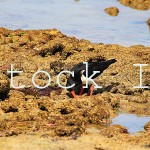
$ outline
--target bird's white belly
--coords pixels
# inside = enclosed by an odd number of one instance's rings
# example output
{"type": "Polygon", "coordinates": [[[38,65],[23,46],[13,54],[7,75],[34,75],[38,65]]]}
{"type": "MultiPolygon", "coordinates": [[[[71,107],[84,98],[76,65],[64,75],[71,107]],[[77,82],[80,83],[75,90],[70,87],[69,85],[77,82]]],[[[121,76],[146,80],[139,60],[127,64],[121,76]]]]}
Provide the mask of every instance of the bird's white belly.
{"type": "Polygon", "coordinates": [[[91,80],[87,80],[89,79],[82,74],[81,77],[82,84],[86,84],[86,79],[88,82],[88,84],[92,84],[93,82],[91,80]]]}
{"type": "Polygon", "coordinates": [[[86,84],[86,82],[87,78],[82,74],[81,78],[82,84],[86,84]]]}

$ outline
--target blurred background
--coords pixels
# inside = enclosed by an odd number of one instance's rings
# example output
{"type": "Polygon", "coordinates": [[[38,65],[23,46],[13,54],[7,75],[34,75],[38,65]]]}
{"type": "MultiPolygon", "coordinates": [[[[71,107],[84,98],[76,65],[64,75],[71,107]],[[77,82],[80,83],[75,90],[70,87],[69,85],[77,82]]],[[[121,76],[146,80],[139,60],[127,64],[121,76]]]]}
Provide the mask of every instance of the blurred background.
{"type": "Polygon", "coordinates": [[[126,46],[141,44],[146,46],[150,46],[150,34],[149,29],[146,22],[150,16],[150,10],[138,10],[127,7],[121,4],[116,0],[108,0],[110,1],[102,0],[67,0],[7,0],[0,0],[0,27],[3,27],[11,29],[46,29],[57,28],[63,33],[69,36],[75,36],[76,38],[89,40],[95,43],[118,44],[126,46]],[[104,10],[106,7],[116,6],[119,10],[118,16],[113,17],[108,15],[104,10]]]}

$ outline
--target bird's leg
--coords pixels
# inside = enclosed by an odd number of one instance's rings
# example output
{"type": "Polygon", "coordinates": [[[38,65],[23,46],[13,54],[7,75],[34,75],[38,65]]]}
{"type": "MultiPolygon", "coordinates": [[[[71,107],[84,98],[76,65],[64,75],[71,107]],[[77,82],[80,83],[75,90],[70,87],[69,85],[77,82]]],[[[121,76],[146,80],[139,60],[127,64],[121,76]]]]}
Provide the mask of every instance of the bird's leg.
{"type": "Polygon", "coordinates": [[[82,94],[84,90],[83,85],[82,83],[82,88],[79,94],[79,95],[83,95],[82,94]]]}
{"type": "Polygon", "coordinates": [[[76,95],[74,90],[72,90],[71,93],[75,99],[76,97],[77,99],[77,95],[76,95]]]}
{"type": "Polygon", "coordinates": [[[92,96],[94,88],[92,84],[90,87],[90,96],[92,96]]]}

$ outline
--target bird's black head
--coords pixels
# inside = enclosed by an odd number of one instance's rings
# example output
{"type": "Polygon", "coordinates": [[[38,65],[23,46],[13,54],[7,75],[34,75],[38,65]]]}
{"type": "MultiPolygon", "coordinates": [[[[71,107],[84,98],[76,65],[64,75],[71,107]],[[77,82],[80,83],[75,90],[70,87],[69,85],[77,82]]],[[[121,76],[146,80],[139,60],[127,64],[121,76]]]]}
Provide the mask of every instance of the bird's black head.
{"type": "Polygon", "coordinates": [[[67,80],[66,87],[73,86],[71,85],[75,84],[72,88],[66,89],[69,91],[75,90],[76,87],[82,84],[82,82],[80,81],[76,82],[78,81],[73,80],[73,78],[68,78],[67,80]]]}

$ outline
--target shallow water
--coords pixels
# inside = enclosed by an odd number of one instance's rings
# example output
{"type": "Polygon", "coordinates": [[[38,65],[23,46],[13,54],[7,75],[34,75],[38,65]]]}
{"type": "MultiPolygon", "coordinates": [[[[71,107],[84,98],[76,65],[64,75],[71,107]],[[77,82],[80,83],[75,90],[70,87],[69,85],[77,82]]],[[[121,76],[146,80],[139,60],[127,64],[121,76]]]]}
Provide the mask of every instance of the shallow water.
{"type": "Polygon", "coordinates": [[[121,114],[119,115],[111,121],[114,122],[111,124],[119,124],[127,128],[129,133],[133,134],[137,132],[142,131],[144,130],[144,126],[149,120],[150,122],[150,116],[148,117],[139,117],[133,114],[121,114]]]}
{"type": "Polygon", "coordinates": [[[111,0],[107,1],[103,0],[93,0],[95,1],[87,0],[82,0],[78,2],[73,0],[43,0],[45,1],[39,0],[0,0],[0,26],[12,29],[43,29],[56,28],[60,30],[65,34],[70,36],[74,36],[80,39],[84,38],[89,40],[95,43],[108,43],[121,44],[126,46],[138,44],[141,44],[149,46],[150,37],[150,33],[147,26],[146,22],[150,15],[150,10],[146,11],[140,11],[129,8],[122,5],[116,0],[111,0]],[[117,6],[120,10],[119,16],[115,17],[111,17],[104,12],[105,7],[117,6]]]}

